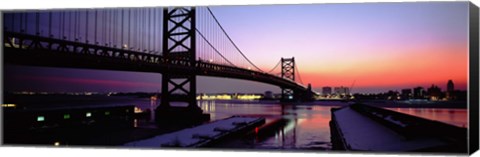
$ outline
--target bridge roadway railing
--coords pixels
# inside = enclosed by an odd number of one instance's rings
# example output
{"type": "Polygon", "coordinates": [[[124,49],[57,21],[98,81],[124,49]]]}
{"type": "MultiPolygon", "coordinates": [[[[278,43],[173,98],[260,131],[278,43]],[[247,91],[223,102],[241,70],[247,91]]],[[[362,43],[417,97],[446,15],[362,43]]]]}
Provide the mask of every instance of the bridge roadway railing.
{"type": "Polygon", "coordinates": [[[145,51],[123,48],[108,47],[110,45],[100,45],[97,43],[87,43],[58,39],[20,33],[10,32],[4,32],[4,40],[5,62],[10,62],[22,64],[28,64],[52,66],[103,69],[133,71],[165,72],[180,73],[194,73],[198,75],[225,77],[234,78],[257,81],[278,86],[290,88],[301,91],[307,91],[306,87],[296,82],[267,73],[226,65],[217,64],[203,61],[191,61],[183,59],[167,59],[160,55],[154,54],[150,54],[145,51]],[[63,62],[56,64],[52,62],[63,62]]]}

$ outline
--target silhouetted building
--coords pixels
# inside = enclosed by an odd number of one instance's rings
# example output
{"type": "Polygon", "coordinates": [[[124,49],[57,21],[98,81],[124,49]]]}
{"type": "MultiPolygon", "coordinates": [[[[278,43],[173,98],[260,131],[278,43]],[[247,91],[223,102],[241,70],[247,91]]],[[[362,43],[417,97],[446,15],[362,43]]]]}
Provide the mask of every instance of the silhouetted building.
{"type": "Polygon", "coordinates": [[[425,96],[425,92],[423,88],[424,87],[417,87],[413,89],[413,97],[417,99],[421,99],[426,97],[423,96],[425,96]]]}
{"type": "Polygon", "coordinates": [[[399,94],[397,91],[390,91],[392,90],[388,91],[388,92],[384,94],[384,97],[388,100],[396,100],[400,98],[398,98],[399,94]]]}
{"type": "Polygon", "coordinates": [[[442,97],[442,93],[440,88],[439,87],[432,84],[432,86],[431,87],[427,89],[427,93],[430,99],[433,100],[438,100],[442,97]]]}
{"type": "Polygon", "coordinates": [[[322,87],[322,94],[324,95],[328,95],[332,94],[332,88],[327,86],[326,87],[322,87]]]}
{"type": "Polygon", "coordinates": [[[271,91],[266,91],[264,97],[264,99],[273,99],[274,97],[273,92],[271,91]]]}
{"type": "Polygon", "coordinates": [[[335,87],[334,89],[334,93],[338,95],[348,95],[349,93],[349,89],[350,88],[346,87],[340,86],[342,87],[335,87]]]}
{"type": "Polygon", "coordinates": [[[404,99],[410,99],[412,95],[412,89],[402,89],[401,92],[401,98],[404,99]]]}
{"type": "Polygon", "coordinates": [[[452,100],[456,98],[455,97],[454,84],[452,80],[450,80],[447,82],[447,86],[446,97],[448,100],[452,100]]]}

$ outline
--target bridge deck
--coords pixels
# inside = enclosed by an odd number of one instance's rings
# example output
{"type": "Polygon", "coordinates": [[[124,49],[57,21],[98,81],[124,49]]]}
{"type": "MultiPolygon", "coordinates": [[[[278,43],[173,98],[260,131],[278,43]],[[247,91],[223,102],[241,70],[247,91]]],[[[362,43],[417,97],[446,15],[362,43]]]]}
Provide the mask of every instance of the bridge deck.
{"type": "Polygon", "coordinates": [[[291,80],[285,79],[275,75],[243,68],[206,62],[200,60],[192,62],[180,59],[167,59],[160,55],[148,54],[127,49],[115,48],[107,47],[99,45],[82,43],[25,34],[9,32],[5,32],[4,37],[4,55],[6,63],[25,65],[59,67],[80,68],[128,71],[165,73],[184,74],[192,74],[208,76],[234,78],[261,82],[277,86],[290,88],[298,91],[309,92],[306,87],[291,80]]]}

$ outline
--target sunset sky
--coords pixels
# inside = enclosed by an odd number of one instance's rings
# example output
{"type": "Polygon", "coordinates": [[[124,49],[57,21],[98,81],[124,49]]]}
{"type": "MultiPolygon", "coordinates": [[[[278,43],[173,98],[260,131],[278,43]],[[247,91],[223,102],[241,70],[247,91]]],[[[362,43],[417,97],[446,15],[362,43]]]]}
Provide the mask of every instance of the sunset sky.
{"type": "MultiPolygon", "coordinates": [[[[465,90],[467,85],[468,63],[468,2],[425,2],[423,3],[367,3],[345,4],[295,5],[224,6],[216,6],[211,9],[230,36],[251,60],[265,70],[272,68],[282,57],[294,57],[304,83],[310,83],[320,93],[323,86],[351,86],[354,81],[353,92],[373,93],[419,86],[427,87],[434,83],[444,90],[449,79],[454,81],[456,89],[465,90]]],[[[96,91],[100,92],[115,91],[156,91],[161,89],[161,74],[145,73],[53,68],[39,68],[8,65],[4,72],[4,84],[7,91],[96,91]]],[[[198,92],[263,92],[267,90],[278,92],[280,88],[260,83],[220,78],[198,77],[198,92]]]]}

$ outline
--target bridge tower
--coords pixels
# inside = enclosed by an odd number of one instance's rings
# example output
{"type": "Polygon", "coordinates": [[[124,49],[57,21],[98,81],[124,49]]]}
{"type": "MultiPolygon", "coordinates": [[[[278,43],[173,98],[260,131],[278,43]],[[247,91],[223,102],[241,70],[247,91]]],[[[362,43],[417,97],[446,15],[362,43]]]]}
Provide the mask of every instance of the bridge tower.
{"type": "MultiPolygon", "coordinates": [[[[196,75],[192,73],[187,73],[170,70],[166,70],[168,71],[162,74],[162,85],[161,102],[159,106],[156,110],[156,121],[159,123],[177,123],[182,121],[191,122],[201,119],[206,116],[202,114],[203,111],[197,106],[196,97],[196,75]],[[186,107],[175,107],[171,106],[171,102],[187,103],[186,107]]],[[[180,8],[165,8],[163,11],[163,47],[162,51],[166,62],[172,64],[186,64],[182,66],[195,66],[196,60],[196,38],[195,34],[196,28],[196,22],[195,7],[182,7],[180,8]]]]}
{"type": "MultiPolygon", "coordinates": [[[[295,81],[295,64],[294,57],[290,58],[281,58],[281,77],[287,79],[294,81],[295,81]]],[[[296,99],[294,90],[289,88],[283,87],[281,87],[282,93],[282,98],[281,96],[282,101],[292,101],[296,99]]]]}

